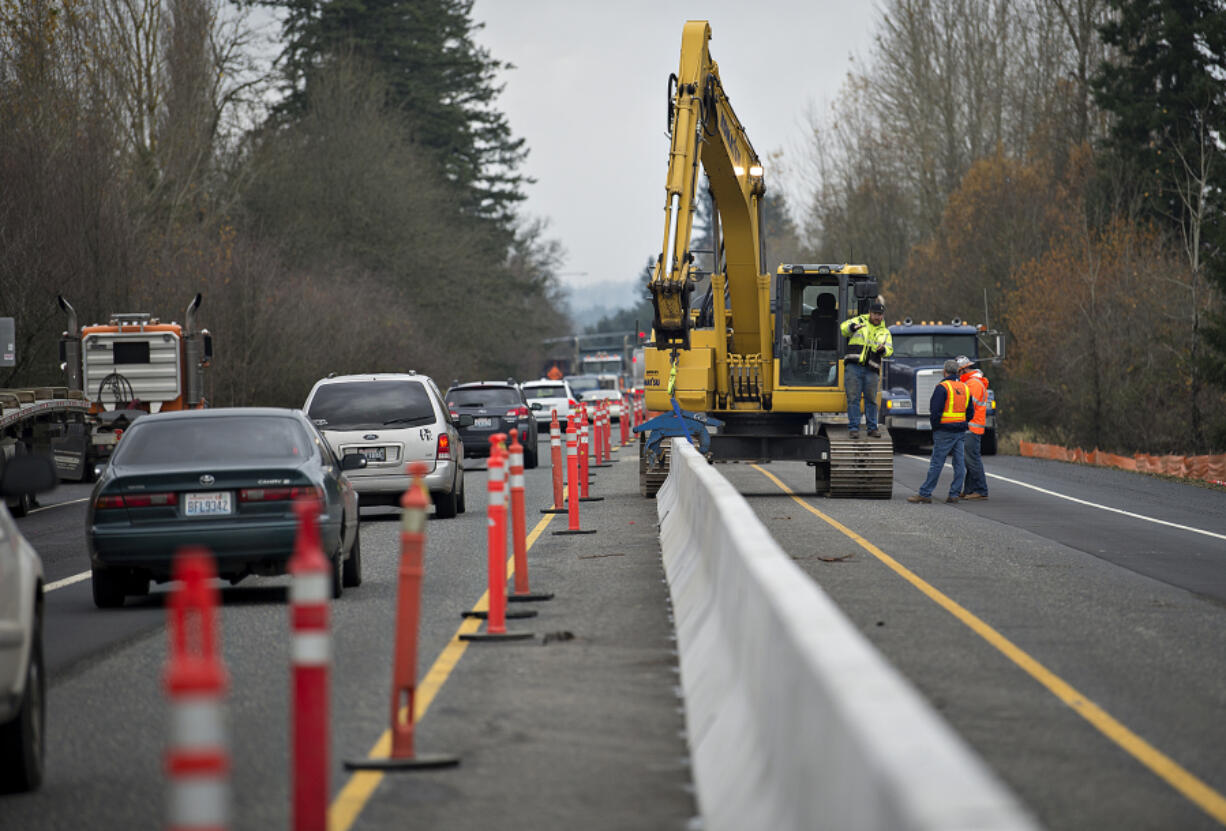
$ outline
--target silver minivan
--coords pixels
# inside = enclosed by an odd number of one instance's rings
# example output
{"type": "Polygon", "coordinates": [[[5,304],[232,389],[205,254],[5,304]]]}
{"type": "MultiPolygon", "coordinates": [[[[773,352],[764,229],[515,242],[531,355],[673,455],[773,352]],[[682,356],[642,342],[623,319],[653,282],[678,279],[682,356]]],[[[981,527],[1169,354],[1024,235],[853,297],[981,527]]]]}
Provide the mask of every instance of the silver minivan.
{"type": "Polygon", "coordinates": [[[397,505],[410,483],[406,465],[416,460],[427,464],[426,483],[439,518],[450,518],[465,511],[464,450],[458,428],[469,415],[453,419],[435,382],[429,377],[412,372],[332,376],[317,381],[302,407],[338,456],[357,452],[367,459],[367,467],[346,473],[360,497],[360,506],[397,505]]]}

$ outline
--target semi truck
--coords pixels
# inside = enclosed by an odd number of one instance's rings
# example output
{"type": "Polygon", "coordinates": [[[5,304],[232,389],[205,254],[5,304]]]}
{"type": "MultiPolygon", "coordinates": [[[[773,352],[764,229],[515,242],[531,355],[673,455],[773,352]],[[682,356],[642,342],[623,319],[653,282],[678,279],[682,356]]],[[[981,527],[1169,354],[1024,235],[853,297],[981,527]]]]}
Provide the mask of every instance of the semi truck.
{"type": "MultiPolygon", "coordinates": [[[[896,450],[908,450],[931,442],[929,402],[933,391],[942,379],[944,361],[962,356],[968,357],[980,367],[991,383],[992,374],[984,365],[998,366],[1004,356],[1004,335],[983,325],[970,325],[957,318],[947,323],[942,321],[917,321],[907,318],[889,328],[893,339],[894,355],[882,365],[880,419],[888,430],[896,450]]],[[[995,393],[989,385],[986,428],[981,444],[981,453],[992,456],[997,451],[998,411],[995,393]]]]}
{"type": "MultiPolygon", "coordinates": [[[[51,454],[61,480],[90,481],[96,464],[105,463],[127,426],[141,414],[205,407],[204,374],[212,359],[212,336],[207,330],[198,330],[194,321],[202,299],[198,293],[187,307],[183,324],[162,322],[146,313],[113,313],[106,323],[78,327],[77,312],[62,295],[56,300],[69,319],[59,341],[60,361],[67,378],[59,384],[0,389],[0,465],[17,454],[51,454]]],[[[18,513],[30,506],[17,505],[18,513]]]]}

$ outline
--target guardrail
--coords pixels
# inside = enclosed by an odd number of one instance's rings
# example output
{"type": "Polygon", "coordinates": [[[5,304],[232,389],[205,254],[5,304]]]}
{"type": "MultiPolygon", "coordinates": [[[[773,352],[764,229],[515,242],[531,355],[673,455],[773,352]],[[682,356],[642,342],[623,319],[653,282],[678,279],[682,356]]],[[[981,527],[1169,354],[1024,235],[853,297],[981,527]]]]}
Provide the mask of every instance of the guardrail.
{"type": "Polygon", "coordinates": [[[674,441],[670,474],[657,496],[664,564],[672,598],[693,771],[704,829],[855,829],[859,831],[1023,831],[1039,827],[1016,799],[837,608],[833,601],[787,557],[741,496],[686,441],[674,441]]]}

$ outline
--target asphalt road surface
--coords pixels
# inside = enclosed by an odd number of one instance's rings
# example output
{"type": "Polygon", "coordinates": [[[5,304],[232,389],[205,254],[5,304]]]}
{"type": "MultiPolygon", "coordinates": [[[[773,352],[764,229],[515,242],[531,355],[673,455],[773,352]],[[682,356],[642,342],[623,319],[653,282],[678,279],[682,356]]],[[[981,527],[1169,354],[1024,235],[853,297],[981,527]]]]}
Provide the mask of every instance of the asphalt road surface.
{"type": "MultiPolygon", "coordinates": [[[[899,455],[891,501],[831,500],[812,497],[812,470],[800,464],[719,465],[780,543],[1050,829],[1220,829],[1226,818],[1226,493],[1134,474],[1016,457],[988,457],[991,499],[954,505],[905,503],[923,478],[928,459],[899,455]]],[[[599,530],[593,536],[553,536],[567,518],[537,513],[552,500],[546,439],[540,469],[527,472],[531,589],[556,593],[533,618],[508,620],[508,629],[535,633],[523,644],[460,644],[455,634],[477,628],[459,614],[480,604],[486,585],[485,464],[469,462],[469,513],[429,523],[419,668],[417,751],[459,755],[458,769],[429,772],[351,775],[340,763],[370,755],[387,730],[399,527],[392,509],[366,510],[361,531],[366,581],[333,604],[332,829],[575,829],[688,828],[697,812],[686,755],[666,586],[661,582],[654,502],[637,496],[637,460],[629,447],[611,467],[596,470],[580,525],[599,530]]],[[[46,643],[49,679],[48,781],[37,795],[0,797],[0,829],[151,828],[163,825],[165,590],[107,613],[92,606],[82,532],[87,487],[68,485],[42,498],[46,507],[19,522],[42,555],[48,579],[46,643]]],[[[228,700],[234,828],[289,828],[289,613],[283,579],[251,579],[223,591],[224,653],[232,681],[228,700]]]]}

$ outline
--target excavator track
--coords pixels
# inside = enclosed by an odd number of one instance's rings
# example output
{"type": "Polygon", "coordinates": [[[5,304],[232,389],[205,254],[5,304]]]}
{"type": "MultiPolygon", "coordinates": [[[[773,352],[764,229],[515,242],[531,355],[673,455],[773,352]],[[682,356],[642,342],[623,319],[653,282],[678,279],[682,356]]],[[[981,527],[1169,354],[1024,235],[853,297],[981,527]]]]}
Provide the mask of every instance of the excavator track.
{"type": "MultiPolygon", "coordinates": [[[[889,499],[892,495],[893,473],[893,447],[888,431],[883,430],[881,439],[869,437],[866,431],[861,431],[859,439],[849,438],[847,426],[826,424],[823,428],[830,445],[828,496],[834,498],[870,498],[889,499]]],[[[822,473],[819,468],[817,485],[820,493],[823,489],[822,473]]]]}
{"type": "Polygon", "coordinates": [[[640,492],[642,496],[653,499],[667,477],[671,462],[671,438],[664,438],[661,443],[662,457],[656,465],[648,465],[646,441],[641,435],[639,445],[640,452],[639,459],[639,470],[640,492]]]}

